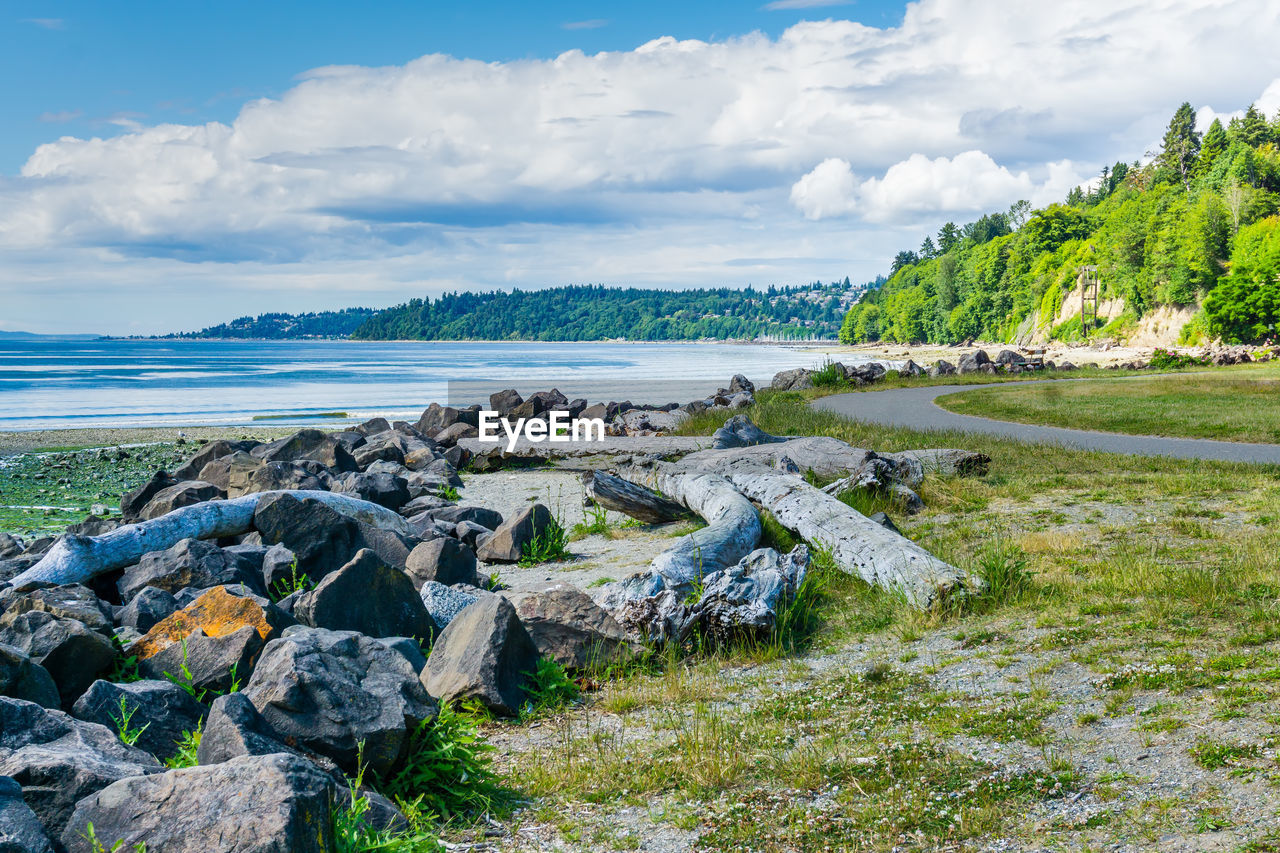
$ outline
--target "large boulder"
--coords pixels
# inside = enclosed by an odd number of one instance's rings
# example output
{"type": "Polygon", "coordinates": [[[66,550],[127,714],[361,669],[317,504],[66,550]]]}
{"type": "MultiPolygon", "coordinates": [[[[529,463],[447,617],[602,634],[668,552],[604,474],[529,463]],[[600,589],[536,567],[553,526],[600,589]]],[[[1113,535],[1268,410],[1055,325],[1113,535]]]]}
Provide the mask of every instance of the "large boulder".
{"type": "Polygon", "coordinates": [[[253,475],[264,466],[263,462],[244,451],[238,451],[230,455],[208,462],[199,472],[198,479],[211,483],[224,490],[230,498],[240,497],[249,492],[253,475]]]}
{"type": "Polygon", "coordinates": [[[157,853],[329,853],[334,848],[331,808],[335,793],[332,779],[309,761],[289,754],[242,756],[220,764],[182,768],[164,773],[121,780],[80,801],[61,836],[68,853],[98,853],[86,838],[88,825],[93,825],[95,835],[110,850],[119,842],[126,851],[139,844],[157,853]]]}
{"type": "Polygon", "coordinates": [[[263,543],[269,545],[280,544],[292,551],[297,561],[297,573],[306,575],[315,582],[345,564],[361,545],[360,524],[314,499],[299,499],[290,495],[276,495],[261,501],[255,510],[254,525],[261,535],[263,543]]]}
{"type": "Polygon", "coordinates": [[[111,667],[115,660],[115,648],[107,638],[76,620],[58,616],[42,611],[34,610],[22,614],[0,629],[0,642],[18,649],[46,670],[57,686],[61,704],[69,707],[99,675],[111,667]]]}
{"type": "Polygon", "coordinates": [[[331,478],[320,463],[311,462],[307,463],[275,461],[264,464],[251,471],[242,490],[239,486],[239,482],[233,478],[228,491],[244,494],[272,491],[305,490],[328,490],[332,482],[331,478]]]}
{"type": "Polygon", "coordinates": [[[956,366],[947,361],[940,359],[931,366],[926,372],[928,376],[933,377],[952,375],[956,374],[956,366]]]}
{"type": "Polygon", "coordinates": [[[234,692],[215,698],[206,719],[197,752],[198,763],[202,765],[218,764],[240,756],[285,753],[307,757],[322,765],[326,771],[336,770],[336,765],[326,758],[313,754],[305,754],[282,742],[266,722],[251,701],[241,692],[234,692]]]}
{"type": "Polygon", "coordinates": [[[189,480],[168,487],[156,493],[139,514],[140,519],[147,520],[158,518],[176,509],[208,501],[226,498],[225,490],[214,484],[198,480],[189,480]]]}
{"type": "Polygon", "coordinates": [[[497,412],[500,417],[506,417],[525,401],[515,389],[507,389],[490,395],[490,409],[497,412]]]}
{"type": "Polygon", "coordinates": [[[234,595],[224,587],[215,587],[202,594],[195,601],[158,623],[144,636],[129,647],[129,655],[137,657],[140,670],[150,677],[160,679],[170,677],[188,682],[195,691],[227,691],[237,682],[243,683],[248,679],[265,644],[295,620],[262,597],[234,595]]]}
{"type": "Polygon", "coordinates": [[[473,427],[478,425],[479,408],[459,409],[432,403],[423,413],[416,425],[416,429],[422,434],[434,437],[435,433],[459,422],[465,423],[473,427]]]}
{"type": "Polygon", "coordinates": [[[368,436],[365,442],[353,451],[353,456],[359,468],[363,470],[375,462],[382,461],[404,464],[407,451],[416,443],[403,434],[389,430],[368,436]]]}
{"type": "MultiPolygon", "coordinates": [[[[0,696],[8,697],[32,702],[48,708],[58,708],[60,701],[57,686],[48,671],[34,661],[24,651],[9,645],[0,644],[0,696]]],[[[0,852],[4,848],[0,844],[0,852]]]]}
{"type": "Polygon", "coordinates": [[[763,444],[785,442],[787,438],[772,435],[763,431],[757,426],[745,415],[737,415],[727,420],[725,424],[713,433],[713,449],[725,449],[747,447],[763,444]]]}
{"type": "Polygon", "coordinates": [[[344,444],[335,437],[316,429],[303,429],[289,437],[255,448],[252,454],[268,463],[315,461],[337,473],[357,470],[356,461],[344,444]]]}
{"type": "Polygon", "coordinates": [[[156,472],[147,482],[122,496],[120,506],[123,519],[127,522],[135,521],[143,509],[155,495],[164,489],[177,484],[178,480],[166,471],[161,470],[156,472]]]}
{"type": "Polygon", "coordinates": [[[477,700],[496,715],[516,716],[525,700],[524,685],[537,667],[539,656],[538,649],[521,623],[512,604],[500,596],[487,594],[456,616],[436,640],[422,674],[422,682],[428,693],[442,702],[450,703],[477,700]]]}
{"type": "Polygon", "coordinates": [[[957,373],[964,375],[981,372],[984,365],[988,365],[992,362],[985,351],[980,349],[971,353],[967,353],[960,357],[957,368],[957,373]]]}
{"type": "Polygon", "coordinates": [[[312,590],[302,593],[294,602],[292,612],[301,623],[313,627],[357,632],[372,637],[410,636],[428,640],[435,634],[435,627],[412,581],[404,571],[390,567],[370,550],[362,549],[343,567],[327,576],[312,590]]]}
{"type": "Polygon", "coordinates": [[[145,554],[139,563],[126,569],[117,584],[122,599],[128,602],[144,588],[160,589],[173,594],[185,588],[204,589],[220,585],[242,583],[254,588],[261,587],[261,578],[248,570],[242,562],[210,542],[190,538],[182,540],[168,549],[145,554]]]}
{"type": "Polygon", "coordinates": [[[79,719],[100,724],[114,731],[121,731],[127,716],[128,730],[140,732],[134,745],[163,761],[177,754],[179,742],[187,732],[198,730],[208,709],[175,683],[167,680],[144,680],[127,683],[115,683],[99,679],[75,703],[71,713],[79,719]]]}
{"type": "Polygon", "coordinates": [[[0,775],[0,853],[55,853],[55,848],[36,815],[24,801],[21,786],[10,777],[0,775]]]}
{"type": "Polygon", "coordinates": [[[79,621],[89,628],[108,637],[112,634],[112,609],[87,587],[79,584],[65,584],[22,592],[9,588],[0,592],[0,626],[7,624],[21,614],[32,611],[40,611],[79,621]]]}
{"type": "Polygon", "coordinates": [[[443,630],[464,609],[478,600],[484,592],[478,588],[461,585],[451,587],[435,581],[430,580],[423,582],[420,592],[421,599],[438,629],[443,630]]]}
{"type": "Polygon", "coordinates": [[[514,563],[520,560],[525,547],[532,543],[536,536],[543,533],[551,524],[552,518],[550,511],[543,505],[534,503],[500,525],[478,550],[477,557],[487,563],[514,563]]]}
{"type": "Polygon", "coordinates": [[[98,724],[77,720],[65,713],[20,700],[0,698],[0,775],[11,777],[22,786],[24,799],[50,834],[56,836],[61,833],[79,800],[120,779],[159,772],[161,768],[156,759],[143,750],[123,744],[114,731],[98,724]]]}
{"type": "Polygon", "coordinates": [[[377,774],[385,774],[398,764],[413,732],[423,720],[434,718],[438,709],[405,657],[376,640],[354,632],[296,627],[268,644],[244,693],[271,727],[286,742],[331,758],[346,771],[354,774],[359,757],[377,774]]]}
{"type": "Polygon", "coordinates": [[[145,634],[155,625],[179,609],[180,605],[174,596],[166,591],[150,587],[144,587],[119,610],[116,617],[119,625],[132,628],[141,634],[145,634]]]}
{"type": "Polygon", "coordinates": [[[430,580],[449,585],[460,583],[479,585],[480,579],[476,569],[476,555],[471,548],[454,538],[441,537],[418,544],[410,554],[406,562],[405,570],[412,579],[414,587],[420,589],[423,583],[430,580]]]}
{"type": "Polygon", "coordinates": [[[173,475],[178,481],[200,479],[200,475],[205,466],[212,462],[239,452],[245,452],[256,446],[257,442],[253,441],[236,441],[216,440],[206,444],[198,451],[181,467],[174,471],[173,475]]]}
{"type": "Polygon", "coordinates": [[[408,482],[405,478],[387,473],[360,473],[354,472],[347,474],[334,482],[334,489],[357,498],[397,511],[411,500],[408,482]]]}
{"type": "Polygon", "coordinates": [[[735,374],[731,379],[728,390],[731,395],[742,393],[746,393],[754,395],[756,388],[754,384],[742,374],[735,374]]]}
{"type": "Polygon", "coordinates": [[[537,648],[539,656],[551,658],[567,669],[584,669],[593,664],[606,664],[628,656],[634,649],[625,632],[610,614],[593,601],[587,594],[571,584],[557,583],[545,588],[506,590],[498,593],[512,603],[521,622],[537,648]]]}
{"type": "Polygon", "coordinates": [[[772,390],[783,391],[808,389],[813,387],[813,382],[811,376],[811,371],[803,368],[798,368],[779,372],[774,376],[770,386],[772,390]]]}
{"type": "Polygon", "coordinates": [[[496,530],[503,522],[503,517],[498,511],[485,507],[465,505],[461,506],[454,506],[450,505],[424,511],[424,515],[434,521],[440,521],[452,526],[462,521],[469,521],[480,525],[490,530],[496,530]]]}

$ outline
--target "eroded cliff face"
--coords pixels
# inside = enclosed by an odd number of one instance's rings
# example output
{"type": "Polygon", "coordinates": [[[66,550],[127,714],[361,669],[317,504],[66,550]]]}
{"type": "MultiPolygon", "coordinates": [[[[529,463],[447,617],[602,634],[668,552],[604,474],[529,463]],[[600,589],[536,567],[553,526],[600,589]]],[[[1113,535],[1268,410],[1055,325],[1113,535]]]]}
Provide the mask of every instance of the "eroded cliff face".
{"type": "MultiPolygon", "coordinates": [[[[1183,326],[1187,324],[1198,310],[1198,306],[1162,305],[1149,310],[1136,324],[1119,336],[1120,342],[1132,347],[1166,347],[1176,345],[1183,326]]],[[[1058,312],[1046,321],[1042,321],[1039,309],[1032,312],[1019,328],[1014,341],[1022,345],[1047,343],[1052,329],[1080,315],[1081,305],[1078,290],[1067,293],[1058,312]]],[[[1098,303],[1098,318],[1102,326],[1124,314],[1126,303],[1123,298],[1103,298],[1098,303]]]]}

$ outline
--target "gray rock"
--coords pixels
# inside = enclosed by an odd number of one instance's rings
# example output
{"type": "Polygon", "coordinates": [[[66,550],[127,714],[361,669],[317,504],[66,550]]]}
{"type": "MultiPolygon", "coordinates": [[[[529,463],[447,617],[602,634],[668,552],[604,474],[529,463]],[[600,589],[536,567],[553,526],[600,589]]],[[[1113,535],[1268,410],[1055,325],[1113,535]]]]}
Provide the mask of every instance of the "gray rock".
{"type": "Polygon", "coordinates": [[[505,417],[513,411],[525,401],[515,389],[509,389],[489,395],[490,410],[498,412],[501,417],[505,417]]]}
{"type": "Polygon", "coordinates": [[[408,482],[405,478],[385,473],[364,473],[354,472],[345,475],[334,482],[334,490],[397,511],[410,500],[408,482]]]}
{"type": "Polygon", "coordinates": [[[464,520],[457,523],[454,528],[451,536],[461,542],[471,549],[473,553],[479,547],[482,537],[486,538],[492,534],[492,530],[473,522],[464,520]]]}
{"type": "Polygon", "coordinates": [[[491,530],[495,530],[503,524],[503,518],[500,513],[487,507],[473,506],[445,506],[438,509],[428,510],[423,514],[433,520],[443,522],[451,526],[463,521],[469,521],[491,530]]]}
{"type": "Polygon", "coordinates": [[[311,762],[293,755],[241,756],[217,765],[189,767],[149,776],[121,780],[80,801],[61,838],[69,853],[96,853],[84,837],[86,827],[92,822],[96,836],[109,846],[121,841],[125,850],[138,843],[157,853],[326,853],[334,849],[330,808],[334,795],[333,780],[311,762]]]}
{"type": "Polygon", "coordinates": [[[237,452],[244,452],[255,446],[257,442],[233,442],[222,440],[216,440],[206,444],[183,465],[174,472],[174,476],[178,481],[199,479],[200,473],[207,464],[237,452]]]}
{"type": "Polygon", "coordinates": [[[145,554],[139,564],[127,568],[117,583],[122,599],[128,602],[143,589],[148,587],[176,593],[185,588],[204,589],[220,585],[242,583],[258,586],[261,581],[238,560],[231,557],[220,548],[209,542],[193,539],[184,539],[168,549],[145,554]]]}
{"type": "Polygon", "coordinates": [[[495,714],[514,717],[525,700],[524,685],[538,665],[538,649],[521,623],[512,604],[498,595],[488,595],[466,608],[453,619],[437,639],[420,678],[428,693],[442,702],[478,701],[495,714]]]}
{"type": "Polygon", "coordinates": [[[293,552],[283,545],[275,544],[269,548],[263,558],[262,569],[263,582],[267,591],[274,594],[281,583],[292,583],[304,574],[297,569],[297,559],[293,552]]]}
{"type": "Polygon", "coordinates": [[[477,588],[474,593],[459,590],[434,581],[429,580],[423,583],[420,592],[421,598],[436,626],[442,630],[466,607],[479,600],[481,591],[477,588]]]}
{"type": "Polygon", "coordinates": [[[243,494],[282,490],[328,490],[333,479],[324,472],[300,463],[288,462],[269,462],[257,468],[248,476],[247,483],[242,490],[236,488],[237,482],[235,478],[231,477],[228,492],[239,491],[243,494]]]}
{"type": "Polygon", "coordinates": [[[189,681],[195,690],[221,692],[229,690],[236,682],[243,682],[253,670],[254,663],[265,644],[258,630],[253,625],[245,625],[223,634],[211,636],[202,630],[195,630],[180,642],[173,642],[139,662],[139,670],[150,678],[163,679],[171,677],[189,681]],[[184,667],[189,672],[189,676],[184,675],[184,667]]]}
{"type": "Polygon", "coordinates": [[[737,415],[727,420],[724,425],[713,434],[713,449],[724,449],[746,447],[769,443],[785,442],[787,438],[770,435],[759,428],[746,415],[737,415]]]}
{"type": "Polygon", "coordinates": [[[120,779],[158,772],[162,768],[154,758],[142,750],[122,744],[114,731],[100,725],[77,720],[65,713],[20,700],[0,698],[0,775],[12,777],[22,787],[24,800],[51,835],[60,835],[78,800],[120,779]]]}
{"type": "Polygon", "coordinates": [[[511,563],[518,562],[522,555],[522,549],[551,524],[552,517],[548,509],[539,503],[534,503],[500,525],[489,539],[479,548],[476,557],[487,563],[511,563]]]}
{"type": "Polygon", "coordinates": [[[21,786],[10,777],[0,775],[0,853],[54,853],[55,849],[36,815],[23,799],[21,786]]]}
{"type": "Polygon", "coordinates": [[[238,497],[248,492],[253,474],[265,464],[245,451],[238,451],[230,455],[209,462],[198,472],[198,479],[212,484],[225,491],[230,498],[238,497]]]}
{"type": "Polygon", "coordinates": [[[24,651],[9,645],[0,644],[0,695],[35,703],[47,708],[58,708],[60,701],[57,686],[48,671],[34,661],[24,651]]]}
{"type": "Polygon", "coordinates": [[[299,499],[289,495],[278,495],[261,501],[255,511],[254,526],[261,533],[264,543],[270,545],[281,544],[293,552],[297,560],[299,574],[306,574],[312,581],[317,581],[346,563],[361,545],[360,527],[356,521],[345,517],[320,502],[310,499],[299,499]]]}
{"type": "Polygon", "coordinates": [[[887,514],[881,511],[875,513],[868,518],[895,533],[900,533],[900,531],[887,514]]]}
{"type": "Polygon", "coordinates": [[[167,487],[156,493],[140,512],[139,517],[144,520],[148,520],[158,518],[176,509],[207,501],[226,498],[225,490],[211,483],[198,480],[189,480],[167,487]]]}
{"type": "Polygon", "coordinates": [[[904,377],[917,378],[925,375],[925,370],[919,365],[909,358],[906,363],[898,369],[899,375],[904,377]]]}
{"type": "Polygon", "coordinates": [[[398,512],[406,518],[412,517],[420,513],[452,506],[453,502],[434,494],[425,494],[414,498],[400,508],[398,512]]]}
{"type": "Polygon", "coordinates": [[[46,670],[57,686],[61,702],[65,707],[74,702],[100,674],[110,668],[115,659],[115,650],[111,642],[101,634],[93,631],[77,620],[56,616],[43,611],[30,611],[15,618],[0,630],[0,642],[18,649],[46,670]]]}
{"type": "Polygon", "coordinates": [[[321,756],[306,755],[280,741],[249,699],[242,692],[234,692],[215,698],[205,723],[197,753],[197,760],[200,765],[219,764],[237,757],[287,753],[317,760],[328,771],[337,766],[321,756]]]}
{"type": "Polygon", "coordinates": [[[402,465],[405,460],[405,455],[410,446],[409,441],[402,434],[389,430],[368,436],[365,442],[353,451],[353,456],[359,469],[364,470],[370,465],[379,461],[393,462],[402,465]]]}
{"type": "Polygon", "coordinates": [[[120,730],[125,712],[129,714],[128,725],[130,730],[142,732],[134,744],[162,761],[178,753],[178,743],[186,732],[197,730],[208,709],[177,685],[167,680],[144,680],[128,683],[116,683],[99,679],[75,703],[71,713],[77,718],[102,725],[114,731],[120,730]]]}
{"type": "Polygon", "coordinates": [[[956,366],[945,360],[939,360],[926,370],[928,376],[934,377],[956,374],[956,366]]]}
{"type": "Polygon", "coordinates": [[[419,640],[412,637],[383,637],[378,640],[385,646],[403,656],[413,667],[416,672],[420,673],[426,667],[426,658],[419,640]]]}
{"type": "Polygon", "coordinates": [[[370,550],[361,549],[351,561],[338,570],[326,576],[314,589],[299,596],[293,606],[293,614],[301,623],[312,627],[343,631],[356,631],[370,637],[395,636],[410,636],[428,640],[435,634],[435,627],[410,577],[400,570],[390,567],[370,550]]]}
{"type": "Polygon", "coordinates": [[[460,583],[479,585],[479,579],[476,569],[476,555],[469,546],[453,538],[442,537],[418,544],[410,554],[405,565],[405,570],[412,579],[414,587],[420,589],[423,583],[430,580],[449,585],[460,583]]]}
{"type": "Polygon", "coordinates": [[[808,389],[814,387],[809,370],[802,368],[798,368],[779,372],[775,375],[771,383],[771,389],[780,391],[808,389]]]}
{"type": "Polygon", "coordinates": [[[317,429],[303,429],[289,437],[255,448],[253,455],[268,463],[316,461],[337,473],[357,470],[355,459],[345,445],[337,439],[317,429]]]}
{"type": "Polygon", "coordinates": [[[607,663],[628,656],[634,649],[622,627],[584,592],[570,584],[558,583],[542,589],[504,590],[498,594],[512,603],[522,624],[535,644],[540,657],[549,657],[568,669],[583,669],[594,663],[607,663]]]}
{"type": "Polygon", "coordinates": [[[166,471],[157,471],[149,481],[122,496],[120,506],[123,519],[127,522],[131,522],[137,519],[140,513],[155,495],[164,489],[177,484],[177,480],[166,471]]]}
{"type": "Polygon", "coordinates": [[[109,605],[102,601],[88,587],[78,584],[66,584],[57,586],[42,588],[20,593],[12,589],[7,589],[0,593],[0,626],[6,625],[21,614],[33,611],[39,611],[79,621],[89,628],[107,637],[111,636],[113,614],[109,605]]]}
{"type": "Polygon", "coordinates": [[[962,374],[969,374],[981,372],[983,367],[990,364],[990,359],[986,352],[979,349],[974,352],[963,355],[959,360],[957,368],[957,373],[962,374]]]}
{"type": "Polygon", "coordinates": [[[0,532],[0,559],[7,559],[18,555],[22,553],[25,548],[21,539],[8,533],[0,532]]]}
{"type": "Polygon", "coordinates": [[[447,406],[443,407],[436,403],[431,403],[423,413],[415,427],[420,433],[434,437],[434,433],[460,422],[468,424],[473,427],[478,425],[478,408],[459,409],[447,406]]]}
{"type": "Polygon", "coordinates": [[[731,395],[743,392],[754,395],[756,388],[753,383],[741,374],[735,374],[731,379],[728,390],[731,395]]]}
{"type": "Polygon", "coordinates": [[[372,638],[352,632],[296,627],[268,643],[244,692],[274,732],[289,743],[331,758],[344,770],[354,774],[361,743],[363,759],[374,773],[385,774],[396,765],[411,735],[423,719],[433,719],[438,710],[405,657],[372,638]]]}

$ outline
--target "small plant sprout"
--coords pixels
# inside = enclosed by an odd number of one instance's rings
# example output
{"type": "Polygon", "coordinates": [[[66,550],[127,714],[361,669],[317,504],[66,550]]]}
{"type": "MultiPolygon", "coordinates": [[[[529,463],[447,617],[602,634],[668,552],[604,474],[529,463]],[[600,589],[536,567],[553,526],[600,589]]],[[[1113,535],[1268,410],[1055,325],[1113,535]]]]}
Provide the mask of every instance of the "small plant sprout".
{"type": "Polygon", "coordinates": [[[128,707],[126,695],[120,695],[117,711],[107,713],[116,725],[118,736],[123,743],[130,746],[134,745],[151,723],[144,724],[141,728],[135,729],[131,728],[131,720],[137,711],[136,707],[132,708],[128,707]]]}

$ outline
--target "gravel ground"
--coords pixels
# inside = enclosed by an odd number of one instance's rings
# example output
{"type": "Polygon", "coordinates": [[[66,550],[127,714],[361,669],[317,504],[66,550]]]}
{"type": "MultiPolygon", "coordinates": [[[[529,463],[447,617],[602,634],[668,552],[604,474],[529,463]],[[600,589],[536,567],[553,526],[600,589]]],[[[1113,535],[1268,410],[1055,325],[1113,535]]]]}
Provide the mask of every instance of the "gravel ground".
{"type": "Polygon", "coordinates": [[[184,436],[188,441],[225,439],[234,440],[254,438],[264,440],[291,434],[299,427],[262,427],[254,425],[223,427],[128,427],[67,429],[0,432],[0,456],[39,451],[122,446],[175,441],[184,436]]]}

